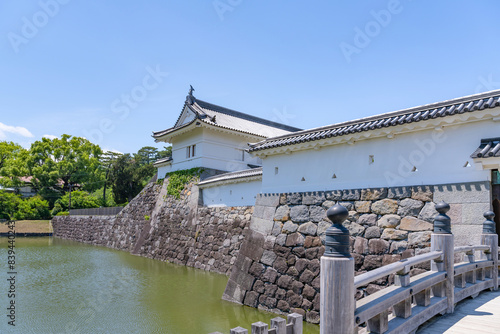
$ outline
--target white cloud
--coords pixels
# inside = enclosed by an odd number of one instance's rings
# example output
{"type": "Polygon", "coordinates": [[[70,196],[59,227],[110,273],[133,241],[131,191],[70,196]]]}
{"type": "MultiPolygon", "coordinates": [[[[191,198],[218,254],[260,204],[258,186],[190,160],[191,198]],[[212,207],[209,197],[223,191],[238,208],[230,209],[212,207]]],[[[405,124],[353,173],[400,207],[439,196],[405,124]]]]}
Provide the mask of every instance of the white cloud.
{"type": "Polygon", "coordinates": [[[9,133],[19,135],[23,137],[34,137],[34,135],[27,129],[23,127],[6,125],[0,122],[0,139],[6,139],[7,137],[7,133],[9,133]]]}
{"type": "Polygon", "coordinates": [[[58,136],[46,134],[46,135],[41,136],[44,138],[45,138],[52,139],[50,140],[58,138],[58,136]]]}

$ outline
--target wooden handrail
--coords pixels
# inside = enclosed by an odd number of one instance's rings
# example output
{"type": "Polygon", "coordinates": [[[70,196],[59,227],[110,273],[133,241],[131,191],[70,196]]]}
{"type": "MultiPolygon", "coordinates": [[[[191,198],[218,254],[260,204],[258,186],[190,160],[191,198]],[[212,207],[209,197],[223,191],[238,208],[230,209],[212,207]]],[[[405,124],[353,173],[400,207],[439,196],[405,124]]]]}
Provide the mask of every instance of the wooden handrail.
{"type": "Polygon", "coordinates": [[[434,251],[416,256],[410,258],[404,259],[394,263],[381,267],[360,275],[356,276],[354,280],[354,284],[355,288],[366,285],[378,279],[389,275],[396,272],[404,271],[408,272],[411,266],[414,266],[421,263],[439,258],[443,255],[443,251],[434,251]]]}
{"type": "Polygon", "coordinates": [[[468,246],[462,246],[454,247],[454,253],[465,252],[485,251],[490,250],[490,245],[470,245],[468,246]]]}

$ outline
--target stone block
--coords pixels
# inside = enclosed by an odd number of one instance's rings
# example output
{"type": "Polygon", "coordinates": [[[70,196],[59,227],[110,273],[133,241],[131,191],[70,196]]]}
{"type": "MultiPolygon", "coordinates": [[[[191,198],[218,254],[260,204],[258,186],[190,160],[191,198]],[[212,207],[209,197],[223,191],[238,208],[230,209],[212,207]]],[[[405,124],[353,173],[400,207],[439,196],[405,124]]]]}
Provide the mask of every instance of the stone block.
{"type": "Polygon", "coordinates": [[[372,270],[381,267],[383,257],[379,255],[369,255],[365,256],[362,268],[365,270],[372,270]]]}
{"type": "Polygon", "coordinates": [[[383,199],[372,203],[371,207],[371,211],[374,213],[382,215],[390,214],[394,214],[397,212],[398,208],[398,204],[396,200],[390,199],[383,199]]]}
{"type": "Polygon", "coordinates": [[[488,181],[483,182],[461,183],[434,186],[434,202],[437,203],[441,201],[444,201],[450,204],[459,203],[489,203],[490,199],[490,185],[488,181]]]}
{"type": "Polygon", "coordinates": [[[397,214],[402,217],[409,216],[417,216],[424,205],[424,202],[417,200],[409,198],[406,199],[402,200],[401,200],[399,204],[399,208],[398,209],[397,214]]]}
{"type": "Polygon", "coordinates": [[[480,240],[482,232],[482,225],[452,225],[452,232],[454,236],[454,240],[455,246],[459,246],[474,245],[480,244],[480,240]]]}
{"type": "Polygon", "coordinates": [[[241,289],[240,285],[230,278],[226,286],[222,299],[227,301],[234,302],[240,304],[242,304],[245,296],[246,290],[241,289]]]}
{"type": "Polygon", "coordinates": [[[303,234],[312,236],[316,235],[317,227],[317,225],[312,222],[308,222],[300,225],[297,231],[303,234]]]}
{"type": "Polygon", "coordinates": [[[390,240],[403,240],[407,238],[408,232],[409,231],[398,230],[391,228],[385,228],[382,234],[381,239],[390,240]]]}
{"type": "Polygon", "coordinates": [[[435,203],[431,202],[427,202],[421,210],[418,216],[419,219],[432,223],[433,223],[434,219],[438,214],[438,213],[435,209],[435,203]]]}
{"type": "Polygon", "coordinates": [[[372,254],[380,254],[387,253],[389,250],[390,245],[388,241],[380,239],[372,239],[368,241],[369,251],[372,254]]]}
{"type": "Polygon", "coordinates": [[[256,261],[260,260],[263,253],[264,249],[265,236],[261,233],[250,230],[249,231],[240,249],[240,254],[249,258],[256,261]]]}
{"type": "Polygon", "coordinates": [[[364,237],[367,239],[380,238],[381,234],[380,228],[377,226],[370,226],[365,230],[364,237]]]}
{"type": "Polygon", "coordinates": [[[417,200],[419,200],[425,202],[432,202],[433,200],[434,187],[432,186],[413,186],[411,189],[412,193],[411,198],[417,200]]]}
{"type": "Polygon", "coordinates": [[[299,225],[294,223],[291,221],[287,221],[283,226],[282,231],[285,233],[291,233],[296,232],[299,226],[299,225]]]}
{"type": "Polygon", "coordinates": [[[268,206],[256,205],[254,209],[253,217],[259,218],[267,220],[273,220],[275,213],[276,208],[268,206]]]}
{"type": "Polygon", "coordinates": [[[345,227],[349,230],[349,234],[354,237],[357,236],[362,236],[364,233],[365,229],[366,228],[361,225],[354,222],[344,222],[343,225],[345,227]]]}
{"type": "Polygon", "coordinates": [[[343,190],[342,193],[342,200],[345,201],[356,201],[360,199],[361,191],[358,189],[352,189],[350,190],[343,190]]]}
{"type": "Polygon", "coordinates": [[[276,242],[275,242],[277,245],[284,246],[286,242],[287,235],[285,234],[279,234],[276,238],[276,242]]]}
{"type": "Polygon", "coordinates": [[[260,262],[266,265],[271,266],[272,266],[277,257],[277,256],[273,251],[265,250],[261,258],[260,262]]]}
{"type": "Polygon", "coordinates": [[[281,205],[285,205],[287,202],[287,195],[285,194],[280,194],[279,200],[279,204],[281,205]]]}
{"type": "Polygon", "coordinates": [[[431,236],[432,231],[424,231],[420,232],[413,232],[408,234],[408,246],[413,248],[418,247],[428,247],[430,246],[431,236]]]}
{"type": "Polygon", "coordinates": [[[303,246],[304,244],[305,238],[299,233],[294,233],[289,235],[288,234],[285,245],[288,247],[290,247],[303,246]]]}
{"type": "Polygon", "coordinates": [[[274,284],[279,274],[278,273],[274,268],[268,267],[264,273],[261,278],[262,281],[274,284]]]}
{"type": "Polygon", "coordinates": [[[433,229],[433,224],[417,218],[413,217],[404,217],[401,221],[401,223],[399,227],[401,230],[410,231],[432,231],[433,229]]]}
{"type": "Polygon", "coordinates": [[[282,257],[277,257],[275,261],[274,260],[273,268],[277,270],[279,273],[284,274],[286,273],[288,269],[288,265],[286,259],[282,257]]]}
{"type": "Polygon", "coordinates": [[[325,196],[327,200],[332,201],[337,201],[342,200],[342,191],[340,190],[336,190],[332,191],[329,191],[325,193],[325,196]]]}
{"type": "Polygon", "coordinates": [[[453,225],[456,224],[462,224],[462,204],[450,204],[450,209],[447,214],[450,217],[452,226],[453,225]]]}
{"type": "Polygon", "coordinates": [[[305,205],[320,205],[326,200],[325,195],[323,192],[312,192],[310,193],[304,193],[302,197],[302,204],[305,205]]]}
{"type": "Polygon", "coordinates": [[[306,222],[310,220],[309,217],[309,210],[307,206],[305,205],[299,205],[291,207],[290,213],[290,217],[292,221],[297,223],[306,222]]]}
{"type": "Polygon", "coordinates": [[[274,236],[278,236],[281,232],[283,227],[283,223],[280,221],[275,221],[273,225],[273,230],[272,228],[271,234],[274,236]]]}
{"type": "Polygon", "coordinates": [[[383,254],[382,265],[384,266],[401,260],[401,255],[397,254],[385,254],[384,256],[383,254]]]}
{"type": "Polygon", "coordinates": [[[398,226],[400,224],[401,218],[399,215],[390,214],[382,216],[379,220],[378,219],[377,225],[382,228],[394,228],[398,226]]]}
{"type": "Polygon", "coordinates": [[[251,230],[259,232],[265,235],[271,234],[272,231],[274,226],[274,222],[271,218],[271,220],[267,220],[255,217],[252,217],[250,224],[250,228],[251,230]]]}
{"type": "Polygon", "coordinates": [[[258,299],[259,295],[257,292],[253,291],[250,291],[246,293],[246,295],[243,304],[252,307],[257,307],[258,299]]]}
{"type": "Polygon", "coordinates": [[[277,208],[275,213],[274,216],[274,220],[277,221],[286,221],[290,219],[290,208],[286,205],[282,205],[277,208]]]}
{"type": "Polygon", "coordinates": [[[327,200],[326,201],[322,203],[322,207],[326,210],[330,209],[333,205],[335,205],[336,202],[335,201],[327,200]]]}
{"type": "Polygon", "coordinates": [[[353,204],[355,204],[355,208],[358,213],[369,213],[371,212],[370,207],[371,209],[371,201],[357,201],[353,204]]]}
{"type": "Polygon", "coordinates": [[[393,241],[391,244],[390,249],[390,253],[400,253],[400,254],[407,249],[408,245],[407,241],[393,241]]]}
{"type": "Polygon", "coordinates": [[[375,226],[377,223],[377,215],[375,214],[362,214],[364,215],[360,215],[357,221],[358,224],[369,226],[375,226]]]}
{"type": "Polygon", "coordinates": [[[411,197],[412,192],[410,187],[406,187],[404,186],[402,187],[392,187],[388,189],[388,191],[387,198],[394,199],[402,199],[411,197]]]}
{"type": "Polygon", "coordinates": [[[288,193],[287,196],[286,204],[291,205],[298,205],[302,204],[302,194],[298,193],[288,193]]]}
{"type": "Polygon", "coordinates": [[[368,240],[364,238],[360,237],[356,237],[354,244],[354,252],[358,254],[367,254],[369,250],[368,247],[368,240]]]}
{"type": "Polygon", "coordinates": [[[309,209],[309,216],[311,221],[316,222],[322,221],[323,219],[327,219],[326,216],[326,210],[320,206],[310,206],[309,209]]]}
{"type": "Polygon", "coordinates": [[[256,200],[255,207],[260,206],[277,207],[279,204],[280,199],[280,195],[278,194],[258,194],[256,200]]]}
{"type": "Polygon", "coordinates": [[[490,205],[488,201],[484,203],[462,203],[462,211],[461,215],[462,219],[461,225],[481,225],[485,220],[484,215],[483,217],[483,213],[490,210],[490,205]]]}
{"type": "Polygon", "coordinates": [[[343,206],[349,211],[351,211],[355,209],[354,202],[350,201],[340,201],[342,202],[338,202],[338,204],[343,206]]]}
{"type": "Polygon", "coordinates": [[[322,221],[318,223],[317,235],[324,235],[326,231],[332,224],[331,222],[326,221],[322,221]]]}
{"type": "Polygon", "coordinates": [[[372,189],[365,189],[361,190],[361,195],[360,199],[363,201],[373,201],[382,199],[387,197],[388,189],[386,188],[374,188],[372,189]]]}
{"type": "MultiPolygon", "coordinates": [[[[347,219],[349,221],[353,222],[357,222],[360,216],[358,212],[356,211],[349,211],[349,213],[347,219]]],[[[330,219],[326,218],[324,219],[330,221],[328,220],[330,219]]]]}

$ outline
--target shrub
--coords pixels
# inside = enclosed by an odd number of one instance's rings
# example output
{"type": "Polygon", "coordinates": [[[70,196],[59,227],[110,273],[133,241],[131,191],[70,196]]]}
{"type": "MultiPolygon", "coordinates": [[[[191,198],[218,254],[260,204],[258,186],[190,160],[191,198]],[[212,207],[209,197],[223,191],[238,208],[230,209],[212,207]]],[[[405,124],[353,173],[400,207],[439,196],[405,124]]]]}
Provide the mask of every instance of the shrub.
{"type": "Polygon", "coordinates": [[[69,212],[67,211],[62,211],[60,212],[59,212],[55,215],[58,216],[69,216],[69,212]]]}
{"type": "Polygon", "coordinates": [[[49,204],[47,200],[43,200],[41,196],[35,196],[30,198],[22,200],[19,203],[17,210],[14,215],[14,218],[20,220],[31,220],[50,219],[51,215],[49,208],[49,204]]]}

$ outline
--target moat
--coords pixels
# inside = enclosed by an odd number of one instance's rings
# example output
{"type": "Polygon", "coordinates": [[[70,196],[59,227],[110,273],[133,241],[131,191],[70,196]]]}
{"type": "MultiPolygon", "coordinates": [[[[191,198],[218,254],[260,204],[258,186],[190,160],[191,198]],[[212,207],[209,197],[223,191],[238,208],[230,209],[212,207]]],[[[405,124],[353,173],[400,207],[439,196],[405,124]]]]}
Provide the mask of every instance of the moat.
{"type": "MultiPolygon", "coordinates": [[[[220,300],[228,279],[222,275],[132,255],[125,252],[50,237],[16,238],[17,271],[16,294],[16,327],[9,326],[4,315],[0,325],[0,333],[192,333],[209,333],[217,331],[228,334],[230,329],[239,326],[250,328],[250,324],[257,321],[269,322],[277,315],[220,300]]],[[[0,238],[0,257],[5,264],[0,289],[7,291],[7,238],[0,238]]],[[[304,323],[304,333],[319,333],[319,326],[304,323]]],[[[8,302],[7,293],[0,293],[0,302],[4,311],[8,302]]]]}

